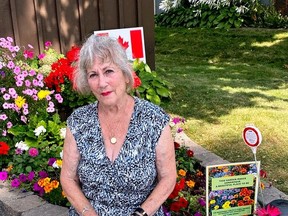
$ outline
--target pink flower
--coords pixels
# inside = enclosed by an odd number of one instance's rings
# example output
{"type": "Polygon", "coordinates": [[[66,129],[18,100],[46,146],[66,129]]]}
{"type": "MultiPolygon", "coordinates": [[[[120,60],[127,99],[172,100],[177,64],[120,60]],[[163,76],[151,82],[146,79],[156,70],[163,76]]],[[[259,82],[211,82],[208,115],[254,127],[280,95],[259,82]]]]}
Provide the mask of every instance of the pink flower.
{"type": "Polygon", "coordinates": [[[256,211],[256,215],[261,216],[277,216],[281,215],[281,214],[280,210],[276,207],[268,205],[267,206],[267,207],[257,209],[256,211]]]}
{"type": "Polygon", "coordinates": [[[8,172],[4,171],[2,172],[0,172],[0,180],[4,181],[8,179],[8,172]]]}
{"type": "Polygon", "coordinates": [[[31,157],[36,157],[39,153],[37,149],[35,148],[30,148],[28,152],[31,157]]]}
{"type": "Polygon", "coordinates": [[[19,187],[21,183],[19,179],[16,178],[12,180],[11,183],[11,187],[19,188],[17,187],[19,187]]]}

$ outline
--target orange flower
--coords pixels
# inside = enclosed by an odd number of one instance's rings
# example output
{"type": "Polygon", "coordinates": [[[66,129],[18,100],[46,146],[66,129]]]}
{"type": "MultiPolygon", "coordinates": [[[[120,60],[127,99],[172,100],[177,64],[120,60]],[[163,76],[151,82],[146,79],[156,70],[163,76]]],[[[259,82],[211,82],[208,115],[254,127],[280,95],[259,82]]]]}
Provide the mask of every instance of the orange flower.
{"type": "Polygon", "coordinates": [[[186,182],[186,183],[189,188],[193,188],[195,186],[195,182],[191,180],[187,181],[186,182]]]}
{"type": "Polygon", "coordinates": [[[59,183],[57,180],[53,180],[51,183],[51,184],[54,189],[58,188],[59,184],[59,183]]]}
{"type": "Polygon", "coordinates": [[[50,184],[46,184],[44,188],[45,193],[49,193],[53,190],[53,186],[50,182],[50,184]]]}
{"type": "Polygon", "coordinates": [[[186,171],[182,169],[181,168],[178,172],[179,175],[184,177],[185,175],[186,177],[186,171]]]}

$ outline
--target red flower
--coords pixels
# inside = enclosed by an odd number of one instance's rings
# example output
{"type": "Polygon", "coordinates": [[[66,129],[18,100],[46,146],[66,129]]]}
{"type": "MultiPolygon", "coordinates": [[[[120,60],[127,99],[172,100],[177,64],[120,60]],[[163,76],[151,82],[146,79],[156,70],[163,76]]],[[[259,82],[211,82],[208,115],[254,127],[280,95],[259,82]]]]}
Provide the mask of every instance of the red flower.
{"type": "Polygon", "coordinates": [[[9,151],[10,147],[9,146],[6,142],[0,142],[0,155],[7,155],[9,151]]]}
{"type": "Polygon", "coordinates": [[[175,212],[179,212],[181,209],[182,208],[186,208],[188,206],[188,202],[185,198],[181,197],[180,197],[178,201],[172,203],[170,207],[170,210],[175,212]]]}
{"type": "Polygon", "coordinates": [[[134,85],[133,86],[134,90],[135,89],[139,87],[140,85],[141,87],[141,80],[133,70],[134,85]]]}
{"type": "Polygon", "coordinates": [[[67,52],[66,56],[68,60],[68,61],[73,62],[77,61],[79,58],[80,47],[76,46],[72,46],[72,48],[67,52]]]}
{"type": "Polygon", "coordinates": [[[266,208],[261,208],[256,210],[256,214],[259,216],[277,216],[281,215],[281,211],[276,207],[268,205],[266,208]]]}
{"type": "Polygon", "coordinates": [[[267,177],[267,175],[266,171],[265,171],[261,169],[260,172],[260,177],[265,178],[267,177]]]}
{"type": "Polygon", "coordinates": [[[181,178],[179,182],[176,183],[174,189],[171,194],[170,194],[168,198],[171,199],[173,199],[177,197],[179,192],[185,187],[185,178],[181,178]]]}
{"type": "Polygon", "coordinates": [[[179,149],[180,148],[180,144],[176,142],[174,142],[174,147],[175,149],[179,149]]]}
{"type": "Polygon", "coordinates": [[[186,152],[188,157],[193,157],[194,153],[192,150],[187,150],[186,152]]]}

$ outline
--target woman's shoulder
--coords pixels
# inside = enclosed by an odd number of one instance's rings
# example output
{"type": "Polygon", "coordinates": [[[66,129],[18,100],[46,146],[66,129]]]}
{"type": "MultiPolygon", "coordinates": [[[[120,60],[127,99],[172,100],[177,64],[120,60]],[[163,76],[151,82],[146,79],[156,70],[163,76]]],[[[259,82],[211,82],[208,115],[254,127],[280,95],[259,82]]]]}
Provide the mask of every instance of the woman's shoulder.
{"type": "Polygon", "coordinates": [[[135,97],[136,103],[136,107],[138,111],[139,112],[146,115],[149,114],[154,116],[168,117],[168,115],[163,108],[151,102],[144,99],[139,98],[135,97]]]}
{"type": "Polygon", "coordinates": [[[80,119],[85,120],[87,116],[88,117],[91,116],[91,113],[95,112],[97,107],[97,102],[93,103],[76,108],[68,118],[67,121],[71,121],[73,118],[73,120],[77,119],[82,120],[80,119]]]}

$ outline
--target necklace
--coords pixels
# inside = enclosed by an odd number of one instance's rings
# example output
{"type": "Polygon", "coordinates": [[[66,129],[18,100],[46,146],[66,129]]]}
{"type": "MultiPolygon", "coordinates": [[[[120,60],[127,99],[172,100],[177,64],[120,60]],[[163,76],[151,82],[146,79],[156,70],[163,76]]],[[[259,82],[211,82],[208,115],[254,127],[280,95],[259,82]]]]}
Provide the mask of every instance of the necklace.
{"type": "Polygon", "coordinates": [[[114,145],[115,143],[116,145],[117,141],[116,137],[112,137],[110,140],[110,143],[114,145]]]}

